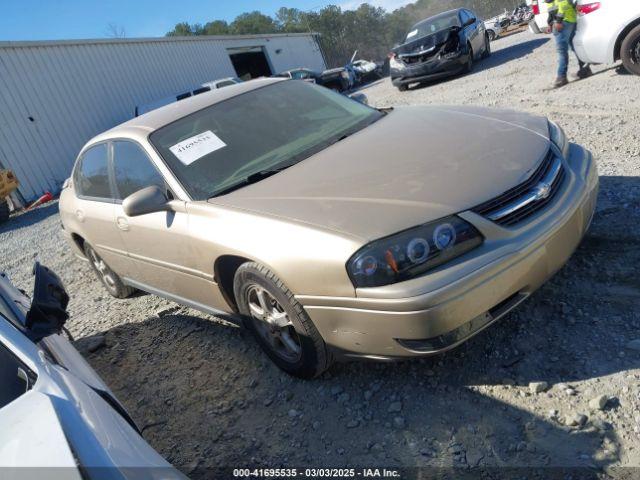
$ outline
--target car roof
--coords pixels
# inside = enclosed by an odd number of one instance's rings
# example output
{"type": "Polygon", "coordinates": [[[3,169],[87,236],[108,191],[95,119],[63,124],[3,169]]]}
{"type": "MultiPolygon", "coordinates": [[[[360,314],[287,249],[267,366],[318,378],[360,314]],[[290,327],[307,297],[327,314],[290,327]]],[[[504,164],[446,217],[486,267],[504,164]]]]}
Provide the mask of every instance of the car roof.
{"type": "Polygon", "coordinates": [[[132,138],[141,141],[154,131],[179,119],[210,106],[254,90],[273,84],[288,80],[281,78],[259,78],[247,82],[239,83],[220,89],[216,89],[169,104],[134,118],[108,130],[92,138],[86,145],[83,150],[96,143],[115,138],[132,138]]]}

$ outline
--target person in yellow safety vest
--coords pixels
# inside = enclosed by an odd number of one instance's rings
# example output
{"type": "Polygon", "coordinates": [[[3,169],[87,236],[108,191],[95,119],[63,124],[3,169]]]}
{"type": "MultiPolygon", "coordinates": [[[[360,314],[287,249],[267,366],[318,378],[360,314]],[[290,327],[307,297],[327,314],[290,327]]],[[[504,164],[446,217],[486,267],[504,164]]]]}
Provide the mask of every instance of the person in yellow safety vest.
{"type": "Polygon", "coordinates": [[[579,69],[576,75],[577,78],[585,78],[593,74],[590,67],[579,59],[575,50],[573,43],[576,31],[577,23],[577,12],[575,4],[575,0],[544,0],[548,4],[549,16],[548,22],[551,30],[554,34],[558,56],[558,67],[557,76],[553,84],[554,88],[562,87],[568,83],[567,75],[569,60],[569,48],[571,48],[578,59],[579,69]]]}

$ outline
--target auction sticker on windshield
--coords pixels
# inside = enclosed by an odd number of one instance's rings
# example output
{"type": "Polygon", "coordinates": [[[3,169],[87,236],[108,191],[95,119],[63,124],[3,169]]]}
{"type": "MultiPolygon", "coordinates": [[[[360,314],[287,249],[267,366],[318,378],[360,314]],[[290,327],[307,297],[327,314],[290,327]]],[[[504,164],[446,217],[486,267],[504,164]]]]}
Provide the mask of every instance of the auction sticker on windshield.
{"type": "Polygon", "coordinates": [[[226,146],[224,142],[210,130],[204,132],[184,140],[170,147],[170,150],[183,164],[188,165],[205,156],[226,146]]]}

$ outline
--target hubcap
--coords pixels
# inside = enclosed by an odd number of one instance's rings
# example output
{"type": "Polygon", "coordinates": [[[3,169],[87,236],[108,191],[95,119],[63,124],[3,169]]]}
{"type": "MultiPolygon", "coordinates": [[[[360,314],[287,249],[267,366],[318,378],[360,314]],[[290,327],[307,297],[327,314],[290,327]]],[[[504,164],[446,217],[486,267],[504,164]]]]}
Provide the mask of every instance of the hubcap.
{"type": "Polygon", "coordinates": [[[114,280],[109,269],[105,263],[97,254],[92,248],[89,251],[92,263],[102,280],[109,289],[115,289],[116,285],[114,280]]]}
{"type": "Polygon", "coordinates": [[[637,64],[640,63],[640,40],[634,45],[636,46],[632,47],[631,55],[633,62],[637,64]]]}
{"type": "Polygon", "coordinates": [[[285,310],[273,296],[265,289],[257,285],[251,285],[247,291],[247,301],[251,317],[258,333],[270,346],[273,352],[283,359],[289,362],[295,362],[300,358],[302,350],[300,340],[285,310]]]}

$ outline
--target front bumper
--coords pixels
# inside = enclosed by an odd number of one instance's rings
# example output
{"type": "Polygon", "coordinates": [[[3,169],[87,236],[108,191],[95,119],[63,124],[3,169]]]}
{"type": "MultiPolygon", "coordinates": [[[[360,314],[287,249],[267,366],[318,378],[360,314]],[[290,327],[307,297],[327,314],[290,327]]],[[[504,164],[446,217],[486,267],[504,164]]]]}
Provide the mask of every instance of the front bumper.
{"type": "Polygon", "coordinates": [[[423,63],[413,65],[400,69],[392,68],[390,72],[392,84],[397,87],[414,83],[430,81],[436,80],[454,75],[463,71],[468,61],[468,53],[461,53],[458,57],[447,59],[435,57],[423,63]]]}
{"type": "Polygon", "coordinates": [[[327,344],[340,357],[363,357],[385,359],[431,355],[450,349],[479,332],[517,306],[564,265],[577,247],[589,226],[595,208],[598,189],[597,169],[591,153],[579,146],[572,144],[569,157],[565,162],[566,177],[562,188],[546,208],[514,227],[505,228],[469,211],[459,215],[474,224],[485,236],[484,244],[446,267],[424,276],[387,287],[358,290],[355,298],[297,296],[327,344]]]}

